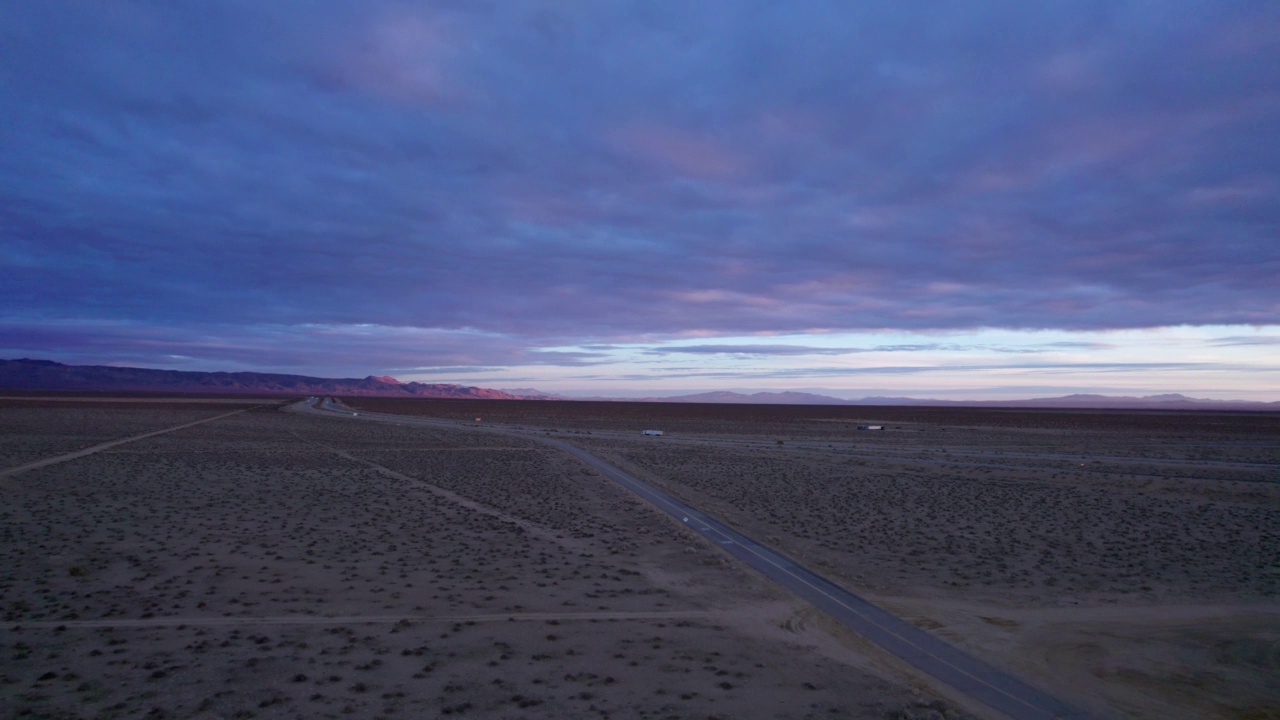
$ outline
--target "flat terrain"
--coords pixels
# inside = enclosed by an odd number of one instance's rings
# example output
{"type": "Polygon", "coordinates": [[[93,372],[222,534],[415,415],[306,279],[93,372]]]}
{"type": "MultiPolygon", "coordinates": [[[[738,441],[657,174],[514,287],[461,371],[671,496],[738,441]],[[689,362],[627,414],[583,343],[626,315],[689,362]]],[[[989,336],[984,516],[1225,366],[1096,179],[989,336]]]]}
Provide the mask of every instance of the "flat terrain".
{"type": "Polygon", "coordinates": [[[142,434],[167,427],[214,417],[233,410],[253,408],[256,403],[240,401],[232,404],[217,404],[186,402],[164,404],[162,412],[156,413],[156,403],[134,400],[117,402],[52,400],[44,402],[25,398],[2,398],[0,402],[0,471],[27,463],[73,451],[105,441],[142,434]]]}
{"type": "Polygon", "coordinates": [[[1273,682],[1280,669],[1280,415],[1240,413],[662,405],[639,403],[477,403],[347,399],[354,407],[522,427],[569,440],[700,507],[926,628],[1103,716],[1164,718],[1267,718],[1280,716],[1280,695],[1273,682]],[[639,436],[646,427],[667,431],[660,439],[639,436]],[[857,431],[857,424],[885,424],[885,431],[857,431]]]}
{"type": "Polygon", "coordinates": [[[209,421],[2,478],[0,496],[0,717],[67,718],[582,717],[959,718],[962,714],[914,684],[911,674],[835,629],[807,607],[729,562],[680,524],[669,520],[558,451],[532,441],[453,430],[390,427],[284,413],[272,406],[50,401],[0,402],[1,474],[8,468],[202,420],[209,421]]]}

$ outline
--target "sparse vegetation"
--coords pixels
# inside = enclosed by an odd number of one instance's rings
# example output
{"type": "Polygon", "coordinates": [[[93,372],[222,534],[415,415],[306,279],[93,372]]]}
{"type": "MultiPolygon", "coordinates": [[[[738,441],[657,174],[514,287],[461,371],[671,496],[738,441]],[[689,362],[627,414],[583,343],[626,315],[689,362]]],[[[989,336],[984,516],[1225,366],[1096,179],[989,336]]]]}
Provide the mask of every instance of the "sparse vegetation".
{"type": "MultiPolygon", "coordinates": [[[[662,713],[760,715],[774,698],[845,717],[955,717],[854,668],[770,638],[769,632],[821,643],[825,632],[691,532],[543,444],[471,431],[340,423],[279,413],[253,413],[163,435],[20,476],[21,489],[0,506],[0,564],[11,571],[0,586],[2,688],[39,715],[216,716],[491,715],[522,710],[560,717],[596,717],[608,703],[662,713]],[[879,705],[850,704],[850,697],[869,697],[879,705]]],[[[1278,594],[1269,564],[1280,551],[1277,486],[1256,481],[1280,464],[1271,431],[1242,421],[1197,429],[1146,417],[1138,428],[1103,427],[1089,414],[1044,415],[1039,427],[1018,427],[1012,413],[992,413],[993,424],[899,422],[874,442],[842,440],[843,423],[735,408],[743,416],[722,421],[678,416],[635,424],[674,428],[663,444],[640,443],[592,420],[572,440],[676,492],[821,571],[916,614],[919,624],[1013,648],[1026,619],[1048,604],[1087,629],[1089,607],[1136,610],[1108,643],[1133,643],[1117,663],[1103,646],[1076,654],[1046,646],[1062,682],[1094,683],[1101,694],[1137,681],[1156,688],[1184,677],[1205,677],[1199,698],[1247,713],[1268,706],[1275,667],[1252,661],[1269,642],[1231,603],[1268,603],[1278,594]],[[1153,607],[1218,602],[1233,619],[1202,630],[1182,619],[1177,633],[1156,633],[1153,607]],[[1141,657],[1193,657],[1203,675],[1160,674],[1141,657]],[[939,615],[938,600],[982,609],[968,614],[939,615]]],[[[11,458],[178,422],[197,411],[114,411],[101,406],[83,416],[0,407],[0,443],[11,458]]]]}

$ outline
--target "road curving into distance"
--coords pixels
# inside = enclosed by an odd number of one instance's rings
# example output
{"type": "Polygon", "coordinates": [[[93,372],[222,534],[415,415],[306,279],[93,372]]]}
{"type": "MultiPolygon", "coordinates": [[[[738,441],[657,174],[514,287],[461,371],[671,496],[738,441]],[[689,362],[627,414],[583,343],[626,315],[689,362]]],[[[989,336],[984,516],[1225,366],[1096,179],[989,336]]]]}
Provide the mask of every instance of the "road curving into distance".
{"type": "Polygon", "coordinates": [[[1090,715],[979,659],[879,607],[783,555],[755,541],[722,522],[570,443],[528,432],[427,418],[354,411],[329,398],[318,401],[311,399],[291,406],[296,411],[354,420],[441,427],[516,436],[545,443],[566,452],[659,509],[675,517],[731,555],[744,562],[799,597],[814,605],[859,635],[926,674],[993,709],[1015,720],[1084,719],[1090,715]]]}

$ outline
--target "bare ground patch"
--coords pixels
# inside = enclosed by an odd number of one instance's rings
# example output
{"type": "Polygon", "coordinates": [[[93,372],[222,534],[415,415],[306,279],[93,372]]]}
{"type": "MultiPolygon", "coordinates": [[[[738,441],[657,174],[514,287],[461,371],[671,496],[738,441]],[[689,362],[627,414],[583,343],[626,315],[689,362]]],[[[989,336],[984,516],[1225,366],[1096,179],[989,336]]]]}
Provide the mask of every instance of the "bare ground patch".
{"type": "MultiPolygon", "coordinates": [[[[0,695],[5,715],[122,717],[341,717],[469,715],[483,717],[891,717],[903,711],[957,715],[937,701],[867,671],[863,654],[806,627],[783,628],[797,607],[749,574],[736,569],[685,531],[579,468],[514,439],[495,454],[493,438],[337,423],[276,413],[251,413],[170,433],[18,476],[0,508],[0,617],[0,695]],[[493,510],[483,513],[432,491],[437,487],[493,510]],[[450,452],[421,452],[434,443],[450,452]]],[[[72,418],[52,421],[55,433],[93,434],[94,416],[84,428],[72,418]]]]}

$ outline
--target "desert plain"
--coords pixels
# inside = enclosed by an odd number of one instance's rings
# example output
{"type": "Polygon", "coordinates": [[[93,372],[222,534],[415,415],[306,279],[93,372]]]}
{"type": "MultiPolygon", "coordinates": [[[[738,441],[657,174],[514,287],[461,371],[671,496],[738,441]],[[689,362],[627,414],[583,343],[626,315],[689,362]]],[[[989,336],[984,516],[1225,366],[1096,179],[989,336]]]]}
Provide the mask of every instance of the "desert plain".
{"type": "Polygon", "coordinates": [[[26,398],[0,401],[0,715],[23,718],[600,717],[699,718],[914,718],[999,717],[862,641],[539,437],[570,441],[681,498],[949,641],[1101,718],[1280,718],[1280,418],[1273,414],[1120,412],[344,399],[354,409],[454,420],[453,427],[400,426],[290,413],[278,399],[232,402],[26,398]],[[519,430],[525,437],[486,432],[495,427],[519,430]]]}

